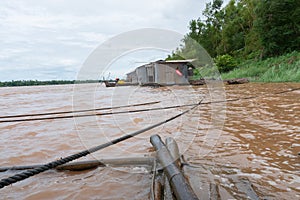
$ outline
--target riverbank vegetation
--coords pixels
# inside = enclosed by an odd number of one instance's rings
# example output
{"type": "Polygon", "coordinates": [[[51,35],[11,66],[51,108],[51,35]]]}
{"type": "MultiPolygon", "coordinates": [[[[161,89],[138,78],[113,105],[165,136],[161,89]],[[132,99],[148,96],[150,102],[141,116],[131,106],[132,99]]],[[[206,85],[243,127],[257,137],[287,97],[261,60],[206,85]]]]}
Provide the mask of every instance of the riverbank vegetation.
{"type": "Polygon", "coordinates": [[[282,56],[269,58],[260,61],[254,60],[248,60],[243,62],[239,64],[237,68],[229,72],[221,74],[223,79],[243,78],[247,78],[251,81],[264,82],[300,82],[300,52],[292,52],[282,56]]]}
{"type": "Polygon", "coordinates": [[[172,55],[168,56],[168,60],[180,58],[191,59],[196,57],[191,39],[201,45],[209,54],[213,58],[224,78],[233,78],[248,77],[254,81],[262,81],[266,82],[275,81],[300,81],[299,77],[300,69],[299,63],[300,41],[300,0],[274,0],[270,1],[252,0],[231,0],[227,5],[223,5],[223,0],[214,0],[210,3],[207,3],[205,9],[201,14],[205,17],[191,20],[189,24],[189,31],[183,40],[183,46],[174,51],[172,55]]]}
{"type": "Polygon", "coordinates": [[[53,80],[47,81],[29,80],[19,80],[15,81],[14,80],[10,81],[0,82],[0,87],[6,87],[23,86],[28,86],[45,85],[55,85],[72,84],[76,84],[91,83],[100,82],[97,80],[88,80],[84,81],[66,80],[53,80]]]}

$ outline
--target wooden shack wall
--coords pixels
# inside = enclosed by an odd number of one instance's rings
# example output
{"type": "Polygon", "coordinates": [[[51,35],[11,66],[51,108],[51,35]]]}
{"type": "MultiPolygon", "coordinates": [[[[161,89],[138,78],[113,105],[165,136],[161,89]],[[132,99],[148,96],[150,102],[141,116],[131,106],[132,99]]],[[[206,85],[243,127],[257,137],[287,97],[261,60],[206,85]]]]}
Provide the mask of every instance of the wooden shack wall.
{"type": "Polygon", "coordinates": [[[131,83],[138,83],[138,79],[137,76],[136,71],[134,71],[132,72],[127,74],[127,81],[131,83]]]}
{"type": "Polygon", "coordinates": [[[146,68],[143,66],[139,67],[136,69],[137,78],[137,82],[138,80],[139,85],[145,84],[147,79],[146,78],[146,68]]]}
{"type": "Polygon", "coordinates": [[[189,84],[188,79],[188,74],[187,67],[185,64],[179,63],[171,63],[165,64],[159,63],[155,63],[155,82],[162,85],[177,85],[185,84],[189,84]],[[183,75],[184,76],[179,76],[176,72],[176,71],[177,67],[183,75]]]}

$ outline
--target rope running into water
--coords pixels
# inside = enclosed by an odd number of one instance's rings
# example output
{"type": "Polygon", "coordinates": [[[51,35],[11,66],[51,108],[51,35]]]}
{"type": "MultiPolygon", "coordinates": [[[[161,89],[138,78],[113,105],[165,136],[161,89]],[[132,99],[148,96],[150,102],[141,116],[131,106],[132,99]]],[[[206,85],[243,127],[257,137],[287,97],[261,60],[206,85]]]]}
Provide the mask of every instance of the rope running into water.
{"type": "MultiPolygon", "coordinates": [[[[118,114],[134,113],[139,112],[144,112],[158,110],[164,110],[169,109],[186,107],[198,105],[196,104],[188,104],[184,105],[179,105],[164,107],[155,108],[141,109],[125,111],[106,112],[100,113],[86,114],[78,115],[74,115],[47,117],[32,118],[22,119],[10,119],[0,120],[0,123],[25,122],[23,121],[36,121],[41,120],[39,121],[45,120],[60,119],[64,119],[78,117],[79,117],[100,116],[118,114]]],[[[253,96],[242,98],[229,99],[225,100],[210,102],[204,102],[200,105],[213,104],[231,102],[242,100],[254,99],[256,98],[263,97],[265,96],[260,95],[255,95],[257,96],[253,96]]],[[[277,95],[287,93],[294,91],[300,90],[300,88],[296,88],[288,90],[279,92],[272,94],[273,95],[277,95]]],[[[141,104],[136,104],[128,106],[113,107],[113,108],[130,107],[142,105],[154,104],[159,102],[151,102],[147,103],[141,104]]],[[[97,110],[95,109],[91,110],[85,110],[88,111],[93,111],[97,110]]],[[[8,116],[9,119],[13,117],[14,116],[8,116]]],[[[102,110],[109,109],[107,108],[102,108],[102,110]]],[[[76,111],[79,112],[84,112],[84,110],[80,110],[82,111],[76,111]]],[[[8,117],[2,117],[0,115],[0,118],[7,118],[8,117]]],[[[46,113],[44,114],[37,114],[40,115],[46,115],[46,113]]],[[[72,111],[68,111],[65,113],[69,113],[72,111]]],[[[65,112],[60,112],[61,115],[65,112]]],[[[34,115],[26,115],[29,116],[36,116],[34,115]]],[[[21,118],[22,115],[17,116],[21,118]]],[[[99,110],[101,109],[96,109],[99,110]]],[[[54,113],[57,114],[59,113],[54,113]]]]}
{"type": "Polygon", "coordinates": [[[199,102],[199,103],[191,108],[172,117],[158,123],[137,131],[130,134],[125,135],[121,137],[100,145],[78,153],[68,156],[59,160],[54,161],[33,169],[28,170],[24,172],[16,174],[10,177],[6,178],[0,180],[0,189],[11,184],[18,182],[40,173],[54,168],[72,161],[85,156],[92,153],[113,145],[126,140],[142,133],[152,129],[166,123],[171,121],[191,111],[200,105],[203,99],[199,102]]]}
{"type": "MultiPolygon", "coordinates": [[[[48,170],[52,169],[56,167],[67,163],[97,151],[118,143],[133,137],[137,135],[152,129],[173,120],[183,115],[199,106],[201,104],[207,104],[218,103],[229,102],[248,99],[253,99],[261,96],[252,96],[250,97],[233,99],[224,101],[208,102],[202,103],[203,98],[198,104],[189,104],[191,105],[189,106],[194,105],[193,107],[185,111],[166,120],[150,126],[140,130],[113,140],[111,141],[89,149],[69,156],[56,161],[51,162],[36,168],[28,170],[24,172],[16,174],[13,176],[0,180],[0,189],[11,184],[21,181],[35,175],[48,170]]],[[[282,94],[298,90],[300,90],[300,88],[294,88],[296,89],[291,89],[286,91],[275,93],[274,94],[274,95],[278,94],[282,94]]],[[[149,108],[147,111],[150,110],[149,108]]],[[[179,107],[181,106],[176,106],[179,107]]],[[[164,108],[159,108],[162,109],[164,108]]]]}
{"type": "Polygon", "coordinates": [[[127,105],[111,107],[98,108],[90,109],[77,110],[71,111],[52,112],[41,113],[31,114],[24,114],[14,115],[0,116],[0,119],[5,118],[10,118],[27,117],[37,116],[52,115],[63,114],[76,113],[87,112],[94,111],[107,110],[123,108],[131,107],[135,107],[139,106],[155,104],[160,103],[160,101],[153,101],[155,102],[150,102],[137,104],[127,105]]]}
{"type": "Polygon", "coordinates": [[[62,119],[80,117],[99,116],[110,115],[117,114],[121,114],[132,113],[149,111],[160,110],[185,107],[194,106],[198,104],[188,104],[186,105],[182,105],[170,106],[161,108],[153,108],[143,109],[124,111],[115,111],[111,112],[95,113],[91,114],[75,115],[60,116],[50,117],[31,118],[23,119],[16,119],[0,120],[0,123],[20,122],[27,121],[47,120],[54,119],[62,119]]]}

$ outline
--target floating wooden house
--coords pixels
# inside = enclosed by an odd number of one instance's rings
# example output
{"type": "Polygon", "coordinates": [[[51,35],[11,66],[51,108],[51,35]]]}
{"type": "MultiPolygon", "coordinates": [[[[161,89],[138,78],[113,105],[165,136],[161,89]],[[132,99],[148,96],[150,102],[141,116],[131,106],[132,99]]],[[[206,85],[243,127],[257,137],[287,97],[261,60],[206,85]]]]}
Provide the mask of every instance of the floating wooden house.
{"type": "Polygon", "coordinates": [[[126,81],[133,84],[137,84],[138,82],[137,73],[136,75],[136,70],[135,70],[131,72],[126,74],[127,76],[127,80],[126,81]]]}
{"type": "Polygon", "coordinates": [[[190,64],[195,60],[174,60],[166,61],[161,60],[149,63],[141,66],[135,69],[136,70],[127,74],[127,82],[137,83],[140,85],[184,85],[189,84],[190,79],[193,75],[193,71],[194,67],[190,64]]]}

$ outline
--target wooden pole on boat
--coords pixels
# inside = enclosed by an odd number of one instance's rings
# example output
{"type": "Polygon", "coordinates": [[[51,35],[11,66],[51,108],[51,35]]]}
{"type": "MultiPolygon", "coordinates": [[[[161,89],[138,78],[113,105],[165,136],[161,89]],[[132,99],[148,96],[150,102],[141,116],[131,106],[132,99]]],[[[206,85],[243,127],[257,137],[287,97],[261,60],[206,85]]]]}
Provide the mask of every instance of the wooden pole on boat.
{"type": "Polygon", "coordinates": [[[165,142],[166,146],[170,153],[175,163],[180,170],[181,168],[180,154],[179,149],[177,143],[174,139],[175,138],[169,137],[167,138],[166,138],[165,142]]]}
{"type": "MultiPolygon", "coordinates": [[[[125,166],[138,165],[142,166],[143,165],[147,165],[151,166],[153,164],[154,158],[152,157],[131,157],[127,158],[123,158],[103,159],[87,161],[81,161],[77,162],[69,163],[56,167],[55,169],[60,170],[80,171],[84,170],[91,169],[98,167],[113,166],[125,166]]],[[[2,172],[10,170],[25,170],[37,168],[43,166],[41,165],[30,165],[28,166],[20,166],[4,167],[0,167],[0,172],[2,172]]]]}
{"type": "Polygon", "coordinates": [[[127,158],[120,158],[104,159],[89,161],[85,161],[70,163],[68,163],[64,165],[56,167],[57,170],[66,170],[79,171],[93,168],[98,167],[112,166],[116,167],[121,166],[129,166],[133,165],[138,166],[147,165],[151,166],[153,164],[154,158],[152,157],[129,157],[127,158]]]}
{"type": "MultiPolygon", "coordinates": [[[[168,136],[165,141],[166,146],[170,153],[173,159],[175,164],[176,164],[179,169],[181,169],[180,155],[178,146],[176,142],[173,138],[169,137],[168,136]]],[[[164,200],[174,200],[174,198],[172,190],[170,184],[168,180],[168,178],[164,173],[164,196],[167,198],[164,200]]]]}
{"type": "Polygon", "coordinates": [[[151,144],[153,145],[156,150],[157,154],[157,157],[160,163],[164,169],[164,171],[166,174],[170,183],[173,192],[174,192],[176,199],[181,200],[198,200],[198,199],[194,192],[178,167],[174,162],[174,160],[170,154],[169,150],[166,147],[159,136],[157,135],[153,135],[150,139],[151,144]]]}

